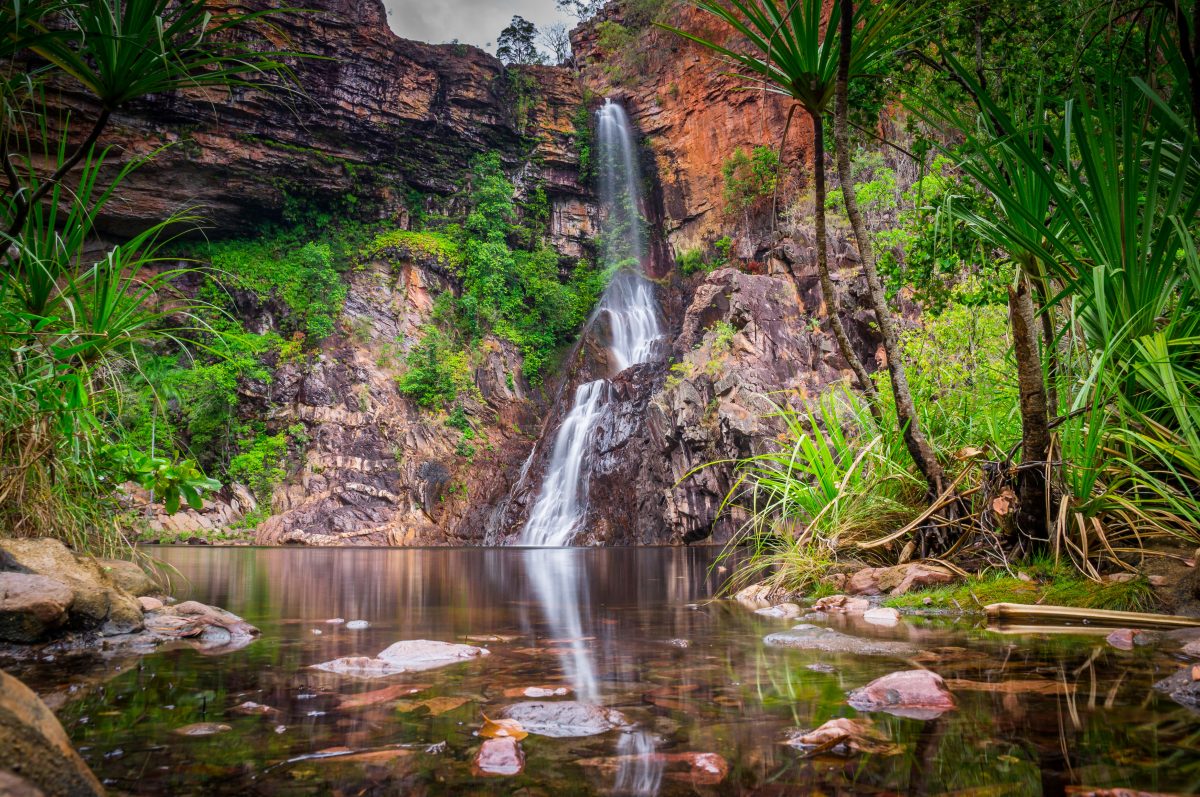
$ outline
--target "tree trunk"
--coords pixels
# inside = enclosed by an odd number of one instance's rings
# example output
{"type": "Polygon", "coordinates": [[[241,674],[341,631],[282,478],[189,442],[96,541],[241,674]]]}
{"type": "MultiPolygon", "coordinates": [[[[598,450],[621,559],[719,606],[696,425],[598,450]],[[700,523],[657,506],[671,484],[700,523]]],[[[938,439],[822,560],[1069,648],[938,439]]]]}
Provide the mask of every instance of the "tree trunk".
{"type": "Polygon", "coordinates": [[[848,135],[848,81],[853,32],[854,0],[841,0],[840,52],[837,77],[834,122],[835,149],[839,178],[848,216],[858,248],[868,287],[868,295],[878,322],[885,350],[897,415],[909,453],[926,481],[930,498],[934,499],[943,492],[946,481],[943,469],[921,428],[906,376],[894,322],[876,265],[871,241],[859,210],[851,174],[848,135]]]}
{"type": "Polygon", "coordinates": [[[1047,521],[1047,493],[1045,475],[1045,463],[1048,457],[1050,444],[1046,390],[1038,347],[1038,333],[1029,281],[1023,272],[1018,275],[1016,287],[1009,286],[1009,316],[1018,375],[1019,403],[1022,425],[1022,450],[1021,465],[1014,480],[1018,499],[1016,523],[1019,532],[1029,545],[1029,552],[1045,548],[1048,544],[1047,521]]]}
{"type": "Polygon", "coordinates": [[[871,413],[878,423],[882,420],[878,404],[878,391],[860,359],[854,351],[839,314],[840,305],[829,273],[825,213],[826,192],[824,164],[823,124],[820,114],[809,111],[813,124],[814,136],[814,219],[817,263],[822,293],[830,323],[841,354],[855,374],[861,388],[866,395],[871,413]]]}

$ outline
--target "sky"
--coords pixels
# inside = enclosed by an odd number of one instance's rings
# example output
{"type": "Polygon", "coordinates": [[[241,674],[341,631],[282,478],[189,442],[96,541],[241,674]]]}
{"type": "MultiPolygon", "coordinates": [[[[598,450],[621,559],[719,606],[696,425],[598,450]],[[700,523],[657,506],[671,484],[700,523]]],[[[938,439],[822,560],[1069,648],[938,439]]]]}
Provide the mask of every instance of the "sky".
{"type": "Polygon", "coordinates": [[[555,0],[511,0],[507,2],[492,2],[485,0],[384,0],[391,28],[401,37],[433,43],[445,43],[456,39],[462,42],[475,45],[494,53],[496,38],[501,30],[508,25],[514,15],[519,15],[535,23],[540,29],[556,22],[562,22],[572,28],[576,21],[556,9],[555,0]]]}

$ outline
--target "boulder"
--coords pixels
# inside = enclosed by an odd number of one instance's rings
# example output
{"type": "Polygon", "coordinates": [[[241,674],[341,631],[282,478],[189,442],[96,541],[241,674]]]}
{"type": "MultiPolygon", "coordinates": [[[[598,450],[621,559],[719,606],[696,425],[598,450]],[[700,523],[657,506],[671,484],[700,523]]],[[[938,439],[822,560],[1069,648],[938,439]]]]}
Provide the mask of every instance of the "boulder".
{"type": "Polygon", "coordinates": [[[61,541],[50,538],[31,539],[0,539],[0,547],[22,568],[31,573],[45,576],[61,582],[74,593],[70,611],[70,624],[85,628],[98,628],[103,635],[130,633],[142,628],[142,609],[134,597],[118,585],[95,558],[74,555],[61,541]]]}
{"type": "Polygon", "coordinates": [[[0,797],[45,797],[45,793],[26,780],[10,772],[0,770],[0,797]]]}
{"type": "Polygon", "coordinates": [[[765,637],[764,641],[767,646],[845,654],[904,657],[916,654],[918,650],[909,643],[897,640],[882,640],[857,637],[842,633],[830,628],[808,624],[800,624],[787,631],[774,633],[765,637]]]}
{"type": "Polygon", "coordinates": [[[881,711],[896,716],[926,720],[933,719],[948,711],[956,708],[956,702],[940,676],[928,670],[911,670],[891,673],[875,680],[849,694],[848,702],[854,708],[861,711],[881,711]]]}
{"type": "Polygon", "coordinates": [[[153,612],[162,610],[165,607],[163,601],[157,598],[146,596],[142,596],[138,598],[139,604],[144,612],[153,612]]]}
{"type": "MultiPolygon", "coordinates": [[[[84,797],[104,794],[104,789],[72,747],[66,733],[50,709],[31,690],[18,680],[0,671],[0,770],[36,788],[31,794],[40,792],[48,797],[84,797]]],[[[5,781],[0,780],[0,789],[5,781]]]]}
{"type": "Polygon", "coordinates": [[[783,603],[776,605],[756,610],[756,614],[769,617],[785,619],[793,619],[800,616],[802,612],[801,608],[797,605],[793,603],[783,603]]]}
{"type": "Polygon", "coordinates": [[[62,582],[45,576],[28,573],[0,572],[0,640],[21,643],[26,643],[38,641],[67,622],[69,610],[74,599],[73,592],[62,582]]]}
{"type": "Polygon", "coordinates": [[[867,622],[874,625],[889,626],[893,626],[898,624],[901,618],[900,612],[894,608],[886,607],[878,607],[866,611],[863,615],[863,619],[867,622]]]}
{"type": "Polygon", "coordinates": [[[810,749],[817,748],[822,751],[855,752],[892,755],[902,751],[901,747],[894,743],[867,718],[833,718],[814,730],[799,730],[789,733],[785,743],[791,746],[810,749]]]}
{"type": "Polygon", "coordinates": [[[885,593],[896,595],[902,594],[912,589],[932,587],[953,582],[957,576],[946,567],[917,562],[881,568],[865,568],[851,575],[846,583],[846,593],[853,595],[877,595],[885,593]]]}
{"type": "Polygon", "coordinates": [[[99,559],[98,562],[116,585],[135,597],[139,597],[162,593],[162,587],[136,563],[128,560],[118,559],[99,559]]]}

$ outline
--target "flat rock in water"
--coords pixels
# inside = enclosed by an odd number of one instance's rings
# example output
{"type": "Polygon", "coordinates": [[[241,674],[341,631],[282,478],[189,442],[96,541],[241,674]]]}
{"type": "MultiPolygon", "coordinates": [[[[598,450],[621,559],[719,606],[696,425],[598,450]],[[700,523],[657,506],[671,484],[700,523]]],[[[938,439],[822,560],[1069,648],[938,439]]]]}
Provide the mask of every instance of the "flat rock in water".
{"type": "Polygon", "coordinates": [[[1171,699],[1180,704],[1194,710],[1200,710],[1200,665],[1192,665],[1182,669],[1167,678],[1158,682],[1153,686],[1156,690],[1166,693],[1171,699]]]}
{"type": "Polygon", "coordinates": [[[899,611],[893,608],[885,607],[879,607],[866,611],[863,616],[863,619],[870,624],[888,627],[897,625],[900,621],[901,617],[899,611]]]}
{"type": "Polygon", "coordinates": [[[861,711],[881,711],[896,716],[926,720],[933,719],[945,712],[956,708],[956,702],[940,676],[928,670],[911,670],[888,674],[849,694],[848,702],[854,708],[861,711]]]}
{"type": "Polygon", "coordinates": [[[345,657],[314,665],[313,668],[339,674],[363,678],[373,678],[410,672],[429,670],[489,655],[486,649],[468,645],[427,640],[407,640],[395,643],[379,653],[377,657],[345,657]]]}
{"type": "Polygon", "coordinates": [[[513,698],[519,697],[534,698],[565,697],[571,694],[571,690],[567,687],[539,686],[530,686],[528,687],[514,687],[505,689],[503,693],[504,697],[513,698]]]}
{"type": "Polygon", "coordinates": [[[769,617],[788,619],[793,619],[799,616],[802,612],[801,608],[797,605],[793,603],[783,603],[776,605],[756,610],[756,614],[769,617]]]}
{"type": "Polygon", "coordinates": [[[369,622],[364,620],[353,620],[345,623],[345,627],[349,630],[362,630],[369,627],[369,622]]]}
{"type": "Polygon", "coordinates": [[[866,655],[893,656],[901,657],[915,654],[917,650],[914,646],[906,642],[894,640],[877,640],[851,636],[829,628],[808,624],[801,624],[787,631],[778,632],[765,636],[764,641],[768,646],[805,650],[815,650],[824,652],[866,655]]]}
{"type": "Polygon", "coordinates": [[[226,732],[231,730],[231,726],[219,723],[205,722],[195,723],[177,728],[173,732],[178,735],[194,737],[213,735],[226,732]]]}
{"type": "Polygon", "coordinates": [[[597,735],[629,724],[625,716],[618,711],[591,704],[574,701],[554,701],[548,702],[533,701],[514,704],[504,709],[499,716],[518,722],[523,729],[530,733],[555,738],[582,737],[597,735]]]}
{"type": "Polygon", "coordinates": [[[473,770],[476,775],[509,776],[519,774],[524,768],[525,758],[520,744],[516,739],[509,737],[498,737],[485,740],[477,754],[474,760],[473,770]]]}

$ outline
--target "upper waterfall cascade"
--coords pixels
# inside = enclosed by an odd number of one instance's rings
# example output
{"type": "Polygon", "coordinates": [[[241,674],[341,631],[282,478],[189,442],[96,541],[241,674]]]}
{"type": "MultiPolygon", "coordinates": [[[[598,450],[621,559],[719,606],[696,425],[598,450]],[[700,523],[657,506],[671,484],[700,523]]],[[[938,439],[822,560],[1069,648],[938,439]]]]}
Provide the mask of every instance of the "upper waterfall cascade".
{"type": "MultiPolygon", "coordinates": [[[[617,269],[588,324],[607,323],[609,352],[613,369],[618,372],[651,358],[663,333],[653,284],[645,278],[642,268],[647,256],[645,225],[641,210],[640,174],[637,164],[635,142],[628,119],[622,107],[607,99],[596,115],[600,199],[602,205],[601,250],[604,266],[617,269]]],[[[587,514],[590,446],[610,394],[608,380],[602,379],[580,385],[575,391],[574,402],[557,431],[541,489],[518,542],[534,546],[568,546],[581,530],[587,514]]]]}

